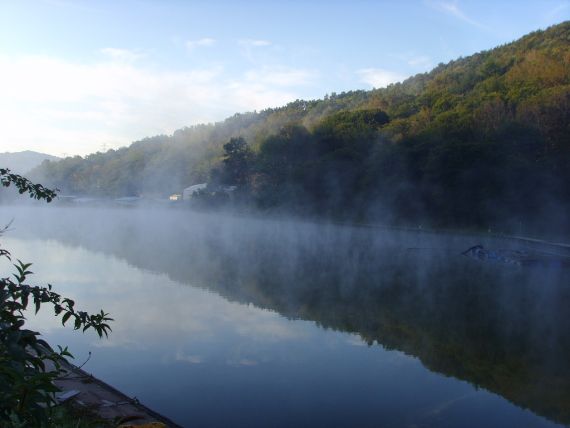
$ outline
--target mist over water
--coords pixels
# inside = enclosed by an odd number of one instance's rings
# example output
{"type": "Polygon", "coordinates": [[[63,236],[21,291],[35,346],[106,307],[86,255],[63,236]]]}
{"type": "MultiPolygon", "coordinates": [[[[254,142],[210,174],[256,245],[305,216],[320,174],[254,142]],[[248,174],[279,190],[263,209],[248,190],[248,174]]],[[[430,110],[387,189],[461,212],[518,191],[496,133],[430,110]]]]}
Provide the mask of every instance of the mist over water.
{"type": "Polygon", "coordinates": [[[447,235],[254,218],[176,210],[49,208],[6,208],[0,222],[16,218],[3,243],[19,259],[34,262],[35,283],[48,282],[89,310],[106,309],[116,320],[108,342],[55,329],[60,321],[45,313],[30,320],[52,343],[68,344],[79,357],[91,349],[95,354],[87,369],[185,426],[549,426],[554,423],[570,424],[570,329],[568,274],[564,269],[532,268],[481,263],[463,256],[461,252],[478,243],[490,248],[517,247],[516,243],[488,237],[447,235]]]}

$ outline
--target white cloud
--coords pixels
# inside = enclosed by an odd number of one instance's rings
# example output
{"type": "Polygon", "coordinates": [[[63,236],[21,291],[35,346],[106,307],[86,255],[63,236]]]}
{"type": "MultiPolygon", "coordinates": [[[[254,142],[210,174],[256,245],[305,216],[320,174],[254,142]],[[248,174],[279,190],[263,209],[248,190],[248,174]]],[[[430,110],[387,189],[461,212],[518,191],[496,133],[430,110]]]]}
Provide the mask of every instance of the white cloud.
{"type": "Polygon", "coordinates": [[[131,62],[115,59],[126,55],[107,50],[107,59],[91,64],[82,64],[45,56],[0,57],[0,114],[3,120],[0,130],[0,151],[14,151],[30,149],[61,155],[65,153],[83,155],[100,150],[104,144],[109,148],[127,145],[137,139],[162,133],[170,133],[181,127],[197,123],[220,120],[236,112],[278,106],[298,98],[300,87],[311,83],[315,76],[314,72],[299,69],[261,67],[229,76],[222,66],[182,71],[166,71],[131,62]]]}
{"type": "Polygon", "coordinates": [[[437,9],[443,12],[471,25],[485,30],[489,30],[489,27],[470,17],[463,11],[459,7],[456,2],[444,1],[434,2],[436,3],[429,2],[428,4],[437,9]]]}
{"type": "Polygon", "coordinates": [[[203,363],[204,360],[202,356],[196,355],[187,355],[180,351],[177,351],[175,357],[175,361],[186,362],[192,364],[199,364],[203,363]]]}
{"type": "Polygon", "coordinates": [[[108,57],[118,61],[133,62],[145,56],[138,51],[134,51],[125,49],[113,48],[105,48],[100,50],[101,53],[108,57]]]}
{"type": "Polygon", "coordinates": [[[230,106],[236,111],[242,111],[244,104],[251,107],[245,109],[250,110],[254,109],[259,110],[268,107],[277,107],[299,98],[298,87],[311,85],[319,75],[316,71],[278,67],[261,67],[256,69],[252,69],[246,72],[238,79],[231,79],[224,88],[224,91],[227,95],[228,106],[230,106]]]}
{"type": "Polygon", "coordinates": [[[293,86],[306,85],[312,83],[319,74],[315,71],[294,69],[281,67],[263,67],[259,69],[248,71],[245,75],[246,81],[261,83],[269,85],[282,86],[293,86]]]}
{"type": "Polygon", "coordinates": [[[266,40],[258,39],[242,39],[238,41],[239,45],[250,47],[263,47],[270,46],[271,42],[266,40]]]}
{"type": "Polygon", "coordinates": [[[397,60],[406,64],[413,69],[414,72],[423,71],[427,71],[434,67],[433,59],[429,56],[424,54],[419,54],[413,51],[409,51],[407,52],[401,52],[390,54],[389,56],[397,60]]]}
{"type": "Polygon", "coordinates": [[[360,347],[364,347],[367,346],[367,343],[360,335],[356,334],[351,334],[346,337],[346,343],[352,346],[360,347]]]}
{"type": "Polygon", "coordinates": [[[202,39],[194,40],[190,40],[186,41],[186,46],[189,51],[191,51],[199,47],[208,47],[213,46],[216,42],[216,40],[212,38],[200,38],[202,39]]]}
{"type": "Polygon", "coordinates": [[[408,77],[399,73],[383,69],[375,68],[365,68],[367,69],[362,69],[357,72],[363,82],[375,88],[380,88],[385,87],[393,83],[399,82],[408,77]]]}
{"type": "Polygon", "coordinates": [[[252,359],[242,358],[244,359],[234,360],[231,359],[226,362],[227,365],[234,366],[256,366],[260,363],[257,361],[252,359]]]}
{"type": "Polygon", "coordinates": [[[433,63],[430,57],[423,55],[419,55],[421,56],[413,56],[408,59],[407,62],[410,66],[424,70],[427,70],[433,67],[433,63]]]}
{"type": "Polygon", "coordinates": [[[237,41],[237,42],[241,49],[242,56],[253,64],[258,63],[258,55],[266,55],[266,49],[259,49],[262,48],[266,48],[272,45],[270,41],[259,39],[241,39],[237,41]]]}

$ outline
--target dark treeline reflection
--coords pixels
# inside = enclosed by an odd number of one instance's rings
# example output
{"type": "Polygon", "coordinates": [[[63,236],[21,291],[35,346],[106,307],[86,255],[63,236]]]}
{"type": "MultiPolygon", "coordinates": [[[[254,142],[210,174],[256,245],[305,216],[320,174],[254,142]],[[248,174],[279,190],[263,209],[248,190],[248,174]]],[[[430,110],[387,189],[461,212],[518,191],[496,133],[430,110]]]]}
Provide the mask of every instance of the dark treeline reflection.
{"type": "Polygon", "coordinates": [[[325,328],[357,333],[370,345],[399,350],[418,358],[432,371],[461,379],[499,394],[514,403],[557,422],[570,423],[570,327],[568,273],[561,270],[533,269],[480,263],[459,255],[462,250],[479,243],[495,248],[509,246],[505,241],[465,236],[438,236],[433,234],[309,224],[290,221],[264,220],[173,211],[93,210],[48,208],[29,211],[12,210],[16,218],[13,234],[19,237],[38,237],[115,255],[138,267],[163,273],[178,281],[212,290],[228,299],[273,310],[289,318],[312,320],[325,328]]]}

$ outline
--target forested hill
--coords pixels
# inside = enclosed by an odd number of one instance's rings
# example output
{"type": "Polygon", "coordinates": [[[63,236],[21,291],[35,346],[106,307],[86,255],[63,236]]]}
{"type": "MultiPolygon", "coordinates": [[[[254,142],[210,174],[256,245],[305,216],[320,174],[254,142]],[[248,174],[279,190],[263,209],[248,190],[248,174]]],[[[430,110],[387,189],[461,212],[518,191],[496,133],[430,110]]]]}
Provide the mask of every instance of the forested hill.
{"type": "Polygon", "coordinates": [[[281,108],[235,115],[220,123],[194,126],[176,131],[172,136],[158,136],[134,143],[127,148],[45,163],[33,173],[35,177],[70,193],[111,195],[168,194],[199,182],[237,184],[242,202],[265,209],[278,209],[347,218],[407,223],[422,221],[436,225],[519,228],[563,227],[570,216],[570,68],[570,21],[532,33],[512,43],[457,60],[383,89],[332,94],[321,100],[293,102],[281,108]]]}

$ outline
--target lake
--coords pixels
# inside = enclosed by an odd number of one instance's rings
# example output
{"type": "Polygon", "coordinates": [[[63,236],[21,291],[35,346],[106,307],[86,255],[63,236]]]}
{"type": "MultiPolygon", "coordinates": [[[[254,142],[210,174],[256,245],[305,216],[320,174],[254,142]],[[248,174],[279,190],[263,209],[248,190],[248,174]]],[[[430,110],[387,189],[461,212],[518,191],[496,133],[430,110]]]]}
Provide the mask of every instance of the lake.
{"type": "MultiPolygon", "coordinates": [[[[47,208],[1,207],[0,221],[4,224],[14,217],[12,228],[2,238],[2,246],[23,261],[33,262],[31,284],[53,284],[55,291],[75,299],[79,308],[95,312],[103,308],[115,318],[109,338],[101,340],[92,332],[82,334],[63,327],[47,308],[29,317],[30,327],[41,332],[52,345],[68,345],[79,366],[92,354],[84,369],[185,427],[546,427],[570,424],[570,305],[569,274],[563,270],[487,264],[459,255],[463,250],[480,243],[491,248],[513,244],[487,237],[443,235],[285,220],[269,220],[171,209],[47,208]]],[[[2,275],[11,274],[9,264],[2,262],[2,275]]]]}

